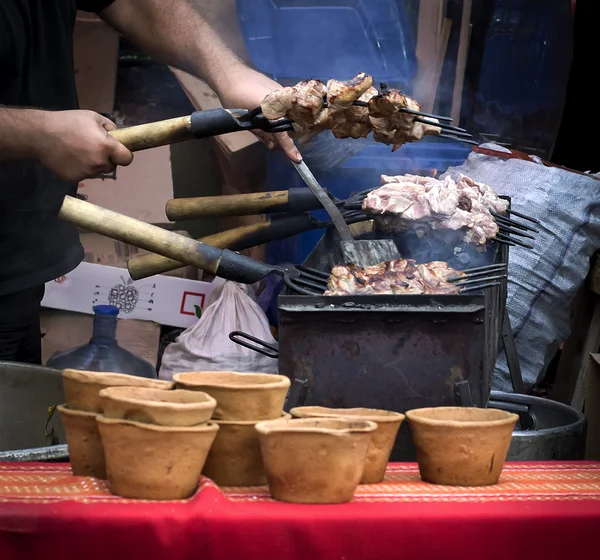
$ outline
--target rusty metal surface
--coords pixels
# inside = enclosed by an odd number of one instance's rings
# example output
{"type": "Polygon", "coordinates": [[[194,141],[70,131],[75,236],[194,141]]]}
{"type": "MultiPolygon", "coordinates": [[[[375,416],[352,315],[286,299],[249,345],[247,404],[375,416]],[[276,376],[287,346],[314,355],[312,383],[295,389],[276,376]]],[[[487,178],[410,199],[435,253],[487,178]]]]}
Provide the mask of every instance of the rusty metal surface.
{"type": "MultiPolygon", "coordinates": [[[[308,380],[301,404],[336,407],[371,407],[403,412],[412,408],[458,404],[455,383],[466,379],[474,405],[485,406],[489,397],[491,375],[495,354],[490,353],[486,341],[491,335],[486,317],[491,314],[490,299],[480,295],[440,296],[367,296],[343,298],[309,297],[283,295],[279,301],[279,372],[291,378],[308,380]]],[[[407,461],[416,459],[408,431],[408,425],[401,428],[391,460],[407,461]]]]}

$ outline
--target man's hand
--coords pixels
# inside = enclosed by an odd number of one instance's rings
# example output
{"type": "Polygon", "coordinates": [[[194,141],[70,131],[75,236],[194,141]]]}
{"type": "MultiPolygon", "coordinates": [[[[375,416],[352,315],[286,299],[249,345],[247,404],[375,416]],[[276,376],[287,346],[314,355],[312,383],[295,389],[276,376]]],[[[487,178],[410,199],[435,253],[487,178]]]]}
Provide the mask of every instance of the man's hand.
{"type": "MultiPolygon", "coordinates": [[[[225,108],[253,109],[260,106],[266,95],[281,87],[280,85],[264,75],[249,68],[244,68],[230,83],[227,88],[219,92],[219,97],[225,108]]],[[[271,134],[258,130],[252,132],[263,141],[270,150],[274,150],[279,146],[292,161],[300,162],[302,157],[288,133],[271,134]]]]}
{"type": "Polygon", "coordinates": [[[77,181],[103,173],[110,173],[117,166],[127,166],[133,161],[133,154],[124,146],[107,133],[117,128],[113,122],[97,113],[81,110],[51,112],[41,111],[41,132],[36,150],[37,159],[45,166],[65,180],[77,181]]]}
{"type": "Polygon", "coordinates": [[[115,124],[97,113],[79,110],[67,111],[49,111],[4,107],[0,107],[0,162],[15,159],[36,159],[64,180],[77,181],[103,173],[111,172],[117,165],[126,166],[132,162],[133,154],[124,146],[107,133],[116,128],[115,124]]]}

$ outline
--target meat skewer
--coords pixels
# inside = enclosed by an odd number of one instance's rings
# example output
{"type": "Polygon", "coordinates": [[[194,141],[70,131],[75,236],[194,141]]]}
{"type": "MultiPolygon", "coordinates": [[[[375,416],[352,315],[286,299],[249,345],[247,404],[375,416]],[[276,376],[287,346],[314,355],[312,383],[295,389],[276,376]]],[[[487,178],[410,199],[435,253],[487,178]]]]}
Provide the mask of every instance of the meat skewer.
{"type": "Polygon", "coordinates": [[[435,261],[425,264],[417,264],[413,259],[397,259],[369,267],[337,266],[332,269],[324,295],[331,296],[399,294],[455,294],[467,290],[481,289],[481,286],[498,285],[500,280],[506,279],[504,265],[492,265],[485,270],[481,267],[474,272],[454,270],[442,261],[435,261]]]}
{"type": "MultiPolygon", "coordinates": [[[[435,261],[426,265],[416,265],[422,273],[427,271],[424,267],[433,266],[438,276],[443,269],[442,277],[447,276],[443,282],[450,283],[467,282],[471,279],[475,279],[475,283],[485,282],[505,278],[506,274],[500,274],[506,270],[506,264],[498,264],[461,271],[451,269],[445,262],[435,261]]],[[[375,277],[384,273],[387,268],[398,277],[404,270],[397,270],[405,265],[415,268],[414,261],[409,259],[399,259],[368,267],[357,267],[353,265],[334,267],[344,274],[350,274],[359,276],[370,275],[375,277]]],[[[328,282],[331,278],[331,274],[305,268],[297,265],[298,270],[306,273],[304,278],[309,278],[311,282],[311,287],[320,288],[322,292],[327,288],[328,282]]],[[[452,293],[456,293],[453,287],[452,293]]]]}
{"type": "MultiPolygon", "coordinates": [[[[417,141],[428,135],[449,137],[455,140],[468,141],[473,137],[463,129],[448,124],[451,119],[420,112],[420,103],[396,90],[384,88],[379,92],[373,85],[372,77],[364,73],[360,73],[349,81],[340,81],[331,79],[325,84],[319,80],[305,80],[292,87],[286,87],[276,90],[265,97],[260,108],[265,118],[277,122],[287,118],[292,123],[289,127],[296,132],[298,140],[304,144],[317,134],[329,128],[337,138],[363,138],[372,133],[375,141],[392,145],[392,152],[407,142],[417,141]]],[[[248,114],[254,116],[260,114],[258,108],[248,114]]]]}
{"type": "Polygon", "coordinates": [[[465,231],[462,241],[478,246],[482,246],[492,239],[500,243],[511,243],[528,248],[532,247],[515,237],[535,238],[524,231],[533,230],[527,226],[521,226],[521,230],[513,227],[514,221],[502,218],[502,214],[506,213],[509,205],[508,201],[501,199],[490,187],[461,174],[456,181],[449,176],[442,180],[406,174],[399,176],[381,176],[382,186],[368,193],[361,203],[363,211],[374,218],[378,228],[386,234],[411,230],[443,234],[443,231],[465,231]]]}

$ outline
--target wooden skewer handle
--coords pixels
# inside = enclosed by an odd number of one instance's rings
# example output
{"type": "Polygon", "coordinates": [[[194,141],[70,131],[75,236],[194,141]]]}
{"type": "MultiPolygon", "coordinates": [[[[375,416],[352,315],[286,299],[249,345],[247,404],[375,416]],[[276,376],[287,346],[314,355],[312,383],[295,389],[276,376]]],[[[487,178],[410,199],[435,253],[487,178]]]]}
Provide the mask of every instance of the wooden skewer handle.
{"type": "Polygon", "coordinates": [[[237,131],[242,129],[240,122],[235,118],[231,111],[221,108],[202,111],[197,111],[188,116],[174,118],[167,120],[120,129],[109,132],[112,136],[132,151],[137,151],[167,145],[197,138],[204,138],[237,131]]]}
{"type": "Polygon", "coordinates": [[[286,191],[278,191],[218,196],[173,199],[168,201],[166,207],[166,216],[172,221],[198,219],[213,217],[256,215],[270,213],[300,213],[321,208],[321,203],[308,188],[292,188],[286,191]]]}
{"type": "Polygon", "coordinates": [[[133,152],[176,143],[192,139],[193,135],[191,125],[191,116],[185,116],[153,123],[145,124],[111,131],[108,133],[133,152]]]}
{"type": "MultiPolygon", "coordinates": [[[[290,237],[315,228],[322,227],[321,223],[315,222],[309,214],[295,214],[280,218],[273,218],[259,223],[243,226],[208,236],[198,240],[211,246],[238,251],[269,242],[275,239],[290,237]]],[[[128,267],[131,277],[136,280],[144,278],[179,268],[185,265],[174,259],[169,259],[156,255],[150,254],[132,258],[128,262],[128,267]]],[[[249,272],[251,268],[258,275],[257,263],[245,261],[243,268],[249,272]]],[[[236,254],[236,259],[246,258],[236,254]]],[[[243,278],[249,278],[246,274],[243,278]]]]}
{"type": "MultiPolygon", "coordinates": [[[[147,254],[129,259],[127,264],[130,276],[135,280],[139,280],[183,267],[185,264],[175,259],[169,258],[156,254],[147,254]]],[[[243,243],[243,239],[269,227],[269,222],[262,222],[260,223],[247,225],[211,235],[197,240],[198,241],[222,249],[234,247],[236,244],[243,243]]]]}
{"type": "Polygon", "coordinates": [[[222,250],[161,228],[72,197],[66,195],[59,213],[60,218],[79,227],[132,245],[175,260],[185,265],[190,265],[213,274],[217,273],[222,255],[222,250]]]}
{"type": "Polygon", "coordinates": [[[166,205],[166,215],[170,221],[188,220],[218,217],[254,215],[266,213],[272,209],[276,210],[287,205],[288,201],[288,191],[276,191],[271,193],[255,193],[189,198],[181,198],[169,200],[166,205]]]}

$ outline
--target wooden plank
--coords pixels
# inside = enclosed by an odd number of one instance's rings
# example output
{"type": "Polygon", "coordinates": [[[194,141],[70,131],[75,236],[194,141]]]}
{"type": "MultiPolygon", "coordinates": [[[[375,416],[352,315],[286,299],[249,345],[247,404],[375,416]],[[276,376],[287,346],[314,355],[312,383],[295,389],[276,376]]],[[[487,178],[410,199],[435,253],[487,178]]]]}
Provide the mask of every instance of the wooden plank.
{"type": "Polygon", "coordinates": [[[432,112],[437,94],[437,90],[451,29],[451,21],[445,17],[446,11],[446,0],[421,0],[419,7],[419,18],[417,40],[417,50],[418,72],[413,89],[413,95],[420,104],[424,112],[432,112]]]}
{"type": "Polygon", "coordinates": [[[581,363],[579,365],[576,384],[573,397],[570,405],[577,410],[582,411],[584,406],[587,372],[589,365],[589,355],[597,352],[600,346],[600,300],[597,299],[594,309],[593,317],[591,322],[590,327],[583,346],[581,363]]]}
{"type": "Polygon", "coordinates": [[[577,293],[572,301],[570,336],[564,343],[556,374],[555,382],[549,393],[549,398],[569,405],[573,397],[577,375],[584,358],[583,349],[588,331],[593,317],[594,303],[594,296],[584,284],[577,293]]]}
{"type": "Polygon", "coordinates": [[[590,290],[596,294],[600,295],[600,254],[596,252],[592,258],[592,262],[590,271],[588,275],[588,286],[590,290]]]}
{"type": "Polygon", "coordinates": [[[440,30],[441,15],[442,11],[441,7],[442,3],[440,0],[420,0],[419,8],[416,54],[419,68],[419,74],[423,75],[428,67],[432,64],[438,50],[438,38],[440,30]]]}
{"type": "Polygon", "coordinates": [[[456,125],[459,125],[465,74],[468,56],[471,24],[470,26],[472,0],[464,0],[462,12],[459,42],[457,56],[452,106],[451,115],[456,125]]]}
{"type": "Polygon", "coordinates": [[[586,452],[585,460],[591,460],[600,461],[600,355],[596,354],[592,354],[589,359],[589,363],[586,383],[585,406],[585,414],[588,422],[587,429],[586,452]]]}
{"type": "Polygon", "coordinates": [[[422,110],[429,113],[433,112],[435,104],[439,82],[446,53],[452,25],[452,21],[445,18],[439,39],[439,48],[436,59],[427,76],[426,82],[427,84],[426,93],[421,102],[422,110]]]}

